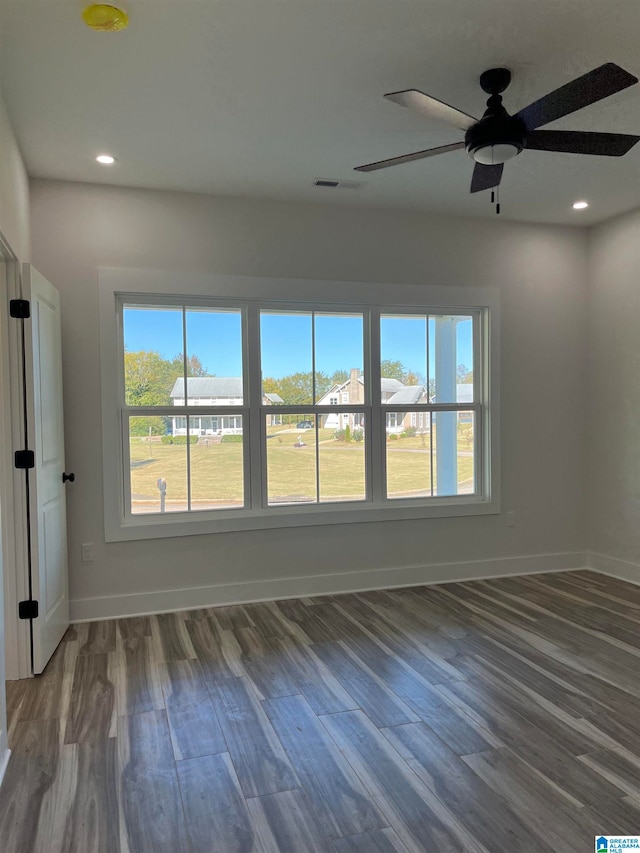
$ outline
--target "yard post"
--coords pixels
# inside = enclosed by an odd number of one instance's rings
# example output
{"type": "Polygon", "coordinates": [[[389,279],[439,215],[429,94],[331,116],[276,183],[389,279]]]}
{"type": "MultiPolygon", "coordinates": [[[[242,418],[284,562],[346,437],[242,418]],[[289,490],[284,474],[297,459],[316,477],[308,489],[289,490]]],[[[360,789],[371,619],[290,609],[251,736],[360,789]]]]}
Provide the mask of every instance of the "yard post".
{"type": "Polygon", "coordinates": [[[165,478],[158,478],[157,482],[157,486],[160,493],[160,512],[163,513],[165,512],[165,506],[166,492],[167,486],[165,478]]]}

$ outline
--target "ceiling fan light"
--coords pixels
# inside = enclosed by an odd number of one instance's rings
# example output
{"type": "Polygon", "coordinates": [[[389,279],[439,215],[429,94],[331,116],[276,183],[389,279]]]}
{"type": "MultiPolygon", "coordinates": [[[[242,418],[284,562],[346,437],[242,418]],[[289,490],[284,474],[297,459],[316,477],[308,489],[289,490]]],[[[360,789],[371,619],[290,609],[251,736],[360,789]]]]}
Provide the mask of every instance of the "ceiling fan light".
{"type": "Polygon", "coordinates": [[[476,162],[485,165],[496,165],[501,164],[513,158],[519,154],[522,149],[517,145],[510,143],[500,143],[493,145],[488,145],[482,146],[472,151],[471,155],[476,162]]]}
{"type": "Polygon", "coordinates": [[[573,206],[572,204],[574,210],[580,210],[588,208],[589,206],[588,202],[584,201],[585,200],[581,200],[573,203],[573,206]]]}

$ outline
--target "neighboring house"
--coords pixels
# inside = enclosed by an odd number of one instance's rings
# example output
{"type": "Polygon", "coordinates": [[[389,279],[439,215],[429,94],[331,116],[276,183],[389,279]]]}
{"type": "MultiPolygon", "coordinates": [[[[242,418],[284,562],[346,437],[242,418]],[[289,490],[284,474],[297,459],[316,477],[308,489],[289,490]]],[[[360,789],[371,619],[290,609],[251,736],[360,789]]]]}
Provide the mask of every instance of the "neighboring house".
{"type": "Polygon", "coordinates": [[[413,405],[429,402],[427,388],[423,385],[404,386],[400,383],[401,387],[388,397],[385,402],[390,406],[394,406],[394,410],[388,412],[386,420],[387,433],[403,433],[408,427],[413,427],[419,432],[430,430],[430,421],[428,413],[418,412],[407,412],[398,407],[404,405],[413,405]]]}
{"type": "MultiPolygon", "coordinates": [[[[422,385],[407,386],[397,379],[382,377],[381,382],[381,400],[391,408],[387,415],[387,433],[401,433],[411,427],[419,432],[430,431],[430,418],[427,412],[408,412],[401,407],[429,402],[426,386],[422,385]]],[[[242,405],[242,379],[238,377],[187,377],[188,406],[209,406],[242,405]]],[[[331,406],[363,405],[365,399],[364,378],[357,369],[352,369],[348,380],[333,385],[318,402],[318,405],[331,406]]],[[[191,416],[191,430],[193,434],[208,435],[242,432],[242,418],[238,415],[210,415],[197,418],[191,416]]],[[[320,424],[323,428],[339,430],[349,426],[351,430],[364,428],[364,414],[357,412],[337,412],[323,415],[320,424]]],[[[457,388],[457,400],[461,403],[471,403],[473,399],[473,385],[458,383],[457,388]]],[[[184,405],[184,379],[178,378],[171,392],[171,397],[174,405],[184,405]]],[[[177,435],[186,435],[186,417],[172,417],[172,434],[177,435]]],[[[277,393],[268,393],[263,395],[263,405],[268,406],[283,404],[283,400],[277,393]]],[[[282,415],[274,413],[267,416],[267,426],[279,425],[282,421],[282,415]]],[[[459,421],[464,421],[466,413],[459,413],[459,421]]]]}
{"type": "MultiPolygon", "coordinates": [[[[336,383],[318,401],[318,405],[362,405],[365,399],[364,384],[364,378],[358,369],[351,369],[349,379],[342,383],[336,383]]],[[[337,412],[321,416],[321,427],[334,430],[343,429],[348,425],[351,430],[363,428],[364,415],[360,413],[341,413],[337,412]]]]}
{"type": "MultiPolygon", "coordinates": [[[[425,385],[404,385],[399,379],[381,377],[381,403],[396,407],[388,412],[386,422],[387,433],[401,433],[411,427],[420,432],[430,430],[430,418],[427,412],[407,412],[402,410],[402,405],[415,405],[428,402],[428,393],[425,385]]],[[[336,384],[318,401],[318,405],[347,405],[364,403],[364,378],[357,369],[351,369],[349,379],[345,382],[336,384]]],[[[344,429],[348,424],[351,430],[365,427],[362,413],[336,413],[322,416],[321,426],[328,429],[344,429]]],[[[473,399],[473,384],[457,383],[457,401],[461,403],[471,403],[473,399]]],[[[464,413],[460,413],[459,419],[464,420],[464,413]]]]}
{"type": "MultiPolygon", "coordinates": [[[[188,406],[237,406],[243,403],[242,377],[187,377],[188,406]]],[[[199,417],[192,417],[190,426],[192,434],[208,435],[238,433],[242,433],[242,417],[231,413],[230,415],[210,415],[199,417]]],[[[170,395],[174,406],[185,405],[184,390],[184,378],[177,378],[170,395]]],[[[177,416],[172,418],[172,435],[186,435],[186,418],[177,416]]],[[[269,406],[284,403],[278,394],[264,394],[263,405],[269,406]]],[[[279,422],[280,416],[269,415],[268,426],[279,422]]]]}
{"type": "MultiPolygon", "coordinates": [[[[276,393],[265,393],[263,396],[263,405],[279,405],[284,403],[284,400],[276,393]]],[[[275,413],[266,416],[266,425],[269,426],[282,425],[282,415],[275,413]]]]}
{"type": "MultiPolygon", "coordinates": [[[[364,378],[357,369],[350,369],[349,380],[336,384],[318,401],[318,405],[362,405],[365,399],[364,388],[364,378]]],[[[426,389],[423,385],[413,386],[405,386],[399,379],[381,377],[381,398],[383,403],[417,403],[426,401],[426,389]]],[[[322,427],[329,429],[345,429],[348,424],[351,430],[364,428],[364,417],[362,413],[340,413],[322,415],[322,427]]],[[[408,426],[406,413],[393,411],[387,415],[387,432],[401,432],[408,426]]]]}

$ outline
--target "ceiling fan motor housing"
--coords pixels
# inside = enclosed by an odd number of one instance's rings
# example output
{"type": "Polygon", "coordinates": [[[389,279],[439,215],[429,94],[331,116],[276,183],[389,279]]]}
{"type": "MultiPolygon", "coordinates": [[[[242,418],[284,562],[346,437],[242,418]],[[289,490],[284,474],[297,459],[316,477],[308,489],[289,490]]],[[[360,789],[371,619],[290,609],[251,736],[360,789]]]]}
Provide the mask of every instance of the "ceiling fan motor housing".
{"type": "Polygon", "coordinates": [[[523,150],[526,139],[526,126],[520,118],[509,116],[502,103],[501,93],[508,87],[511,79],[510,70],[503,68],[495,68],[484,72],[480,78],[480,85],[490,96],[487,102],[487,108],[481,120],[467,131],[465,137],[466,150],[475,161],[485,165],[497,165],[516,156],[523,150]]]}
{"type": "Polygon", "coordinates": [[[465,144],[467,152],[475,161],[487,165],[496,165],[516,156],[522,151],[525,145],[527,129],[523,121],[515,116],[509,116],[501,105],[496,111],[491,104],[483,118],[465,133],[465,144]]]}

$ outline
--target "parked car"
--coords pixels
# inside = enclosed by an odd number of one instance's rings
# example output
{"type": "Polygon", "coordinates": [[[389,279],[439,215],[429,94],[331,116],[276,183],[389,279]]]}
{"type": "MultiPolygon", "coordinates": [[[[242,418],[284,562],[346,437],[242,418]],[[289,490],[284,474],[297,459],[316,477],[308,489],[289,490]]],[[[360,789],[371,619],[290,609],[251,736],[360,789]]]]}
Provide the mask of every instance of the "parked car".
{"type": "Polygon", "coordinates": [[[297,429],[312,429],[314,425],[312,421],[310,420],[305,420],[298,422],[296,426],[297,429]]]}

